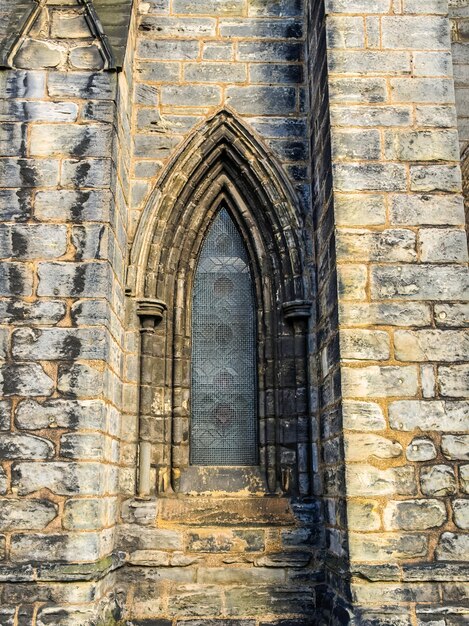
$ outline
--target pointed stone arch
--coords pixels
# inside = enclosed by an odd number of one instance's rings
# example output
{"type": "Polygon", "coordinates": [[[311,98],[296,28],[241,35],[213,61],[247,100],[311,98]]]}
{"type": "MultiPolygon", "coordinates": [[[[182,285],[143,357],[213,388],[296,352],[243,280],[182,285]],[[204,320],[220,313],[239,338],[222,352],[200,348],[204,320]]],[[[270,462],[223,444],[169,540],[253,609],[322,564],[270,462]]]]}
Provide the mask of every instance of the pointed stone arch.
{"type": "Polygon", "coordinates": [[[256,198],[256,205],[251,210],[259,226],[264,227],[270,234],[277,258],[281,260],[285,279],[290,282],[287,300],[302,299],[305,287],[302,278],[304,242],[302,218],[295,192],[282,168],[271,151],[230,111],[222,110],[202,127],[197,129],[175,154],[161,175],[154,190],[147,203],[139,223],[132,248],[128,287],[130,292],[140,297],[149,297],[153,287],[145,283],[150,249],[156,228],[163,228],[156,236],[162,241],[167,240],[169,233],[181,224],[181,220],[192,222],[192,214],[209,187],[213,196],[215,188],[244,201],[256,198]]]}
{"type": "Polygon", "coordinates": [[[201,247],[210,225],[222,205],[229,211],[245,241],[253,272],[257,306],[259,393],[260,467],[254,487],[257,492],[261,483],[270,491],[309,493],[308,441],[309,407],[307,341],[311,281],[306,270],[306,243],[302,217],[294,190],[272,154],[231,112],[224,110],[194,132],[173,158],[160,177],[141,218],[133,244],[128,280],[128,293],[136,298],[142,320],[154,314],[154,307],[167,311],[163,322],[155,328],[154,334],[143,334],[140,415],[141,440],[157,471],[159,491],[184,488],[184,473],[189,467],[191,316],[190,305],[194,272],[201,247]]]}
{"type": "MultiPolygon", "coordinates": [[[[10,14],[12,25],[16,23],[16,29],[10,29],[5,39],[0,36],[0,64],[10,68],[43,69],[50,67],[56,67],[60,64],[65,62],[65,48],[55,47],[55,38],[43,35],[31,36],[35,24],[41,18],[41,14],[45,14],[47,21],[48,0],[33,0],[23,3],[14,2],[10,14]],[[28,43],[31,47],[23,59],[20,58],[21,52],[28,43]],[[47,55],[42,59],[41,53],[47,55]]],[[[75,3],[54,4],[55,9],[80,10],[86,21],[90,38],[94,39],[102,61],[99,65],[99,69],[117,69],[116,59],[109,39],[96,12],[94,4],[91,0],[75,0],[75,3]]],[[[122,57],[122,48],[125,43],[126,38],[125,34],[124,44],[121,41],[119,51],[122,57]]],[[[129,0],[114,0],[118,2],[129,2],[129,0]]]]}

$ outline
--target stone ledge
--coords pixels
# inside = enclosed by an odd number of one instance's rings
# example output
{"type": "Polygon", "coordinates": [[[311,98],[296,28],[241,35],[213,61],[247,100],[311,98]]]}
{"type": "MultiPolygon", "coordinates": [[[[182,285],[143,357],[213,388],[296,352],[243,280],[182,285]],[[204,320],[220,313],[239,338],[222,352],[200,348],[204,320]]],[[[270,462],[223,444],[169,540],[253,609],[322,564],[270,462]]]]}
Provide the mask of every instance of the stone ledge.
{"type": "Polygon", "coordinates": [[[161,498],[159,505],[158,518],[159,522],[171,522],[183,525],[217,525],[234,526],[253,525],[257,526],[264,525],[272,526],[285,525],[295,525],[297,521],[291,507],[289,500],[281,498],[270,497],[254,498],[226,498],[221,499],[196,497],[174,498],[161,498]]]}
{"type": "Polygon", "coordinates": [[[108,574],[124,565],[125,554],[121,552],[114,552],[114,553],[93,563],[72,564],[70,563],[47,563],[11,565],[7,564],[0,565],[0,582],[46,582],[97,581],[103,578],[108,574]]]}

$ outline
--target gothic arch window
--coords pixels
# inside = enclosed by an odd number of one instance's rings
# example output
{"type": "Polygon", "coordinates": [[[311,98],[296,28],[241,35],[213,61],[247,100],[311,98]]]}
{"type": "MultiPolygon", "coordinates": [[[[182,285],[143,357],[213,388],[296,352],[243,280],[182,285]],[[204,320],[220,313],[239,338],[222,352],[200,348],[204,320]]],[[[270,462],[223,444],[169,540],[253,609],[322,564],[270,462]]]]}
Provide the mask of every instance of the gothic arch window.
{"type": "Polygon", "coordinates": [[[193,288],[192,305],[191,395],[190,460],[192,465],[225,466],[249,466],[258,464],[256,324],[256,311],[251,273],[247,251],[241,236],[226,208],[222,206],[209,228],[198,260],[193,288]]]}
{"type": "Polygon", "coordinates": [[[308,371],[312,362],[310,328],[312,278],[311,247],[305,239],[306,230],[296,196],[284,172],[264,144],[230,112],[222,111],[193,133],[162,174],[141,219],[132,250],[127,291],[135,297],[142,330],[139,431],[140,495],[147,495],[155,488],[160,493],[170,492],[245,491],[253,493],[311,494],[311,461],[318,456],[310,437],[319,431],[308,371]]]}

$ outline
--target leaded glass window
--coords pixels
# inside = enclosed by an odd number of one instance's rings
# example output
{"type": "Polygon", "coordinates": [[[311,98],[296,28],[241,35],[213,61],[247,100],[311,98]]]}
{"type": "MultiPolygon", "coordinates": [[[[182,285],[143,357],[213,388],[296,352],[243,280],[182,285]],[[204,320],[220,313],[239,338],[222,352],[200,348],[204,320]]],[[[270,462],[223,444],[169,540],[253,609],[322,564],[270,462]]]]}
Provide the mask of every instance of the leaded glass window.
{"type": "Polygon", "coordinates": [[[192,306],[192,376],[191,399],[191,464],[196,465],[256,465],[258,460],[257,421],[256,314],[252,280],[247,251],[237,227],[226,209],[222,207],[210,228],[203,245],[195,275],[192,306]]]}

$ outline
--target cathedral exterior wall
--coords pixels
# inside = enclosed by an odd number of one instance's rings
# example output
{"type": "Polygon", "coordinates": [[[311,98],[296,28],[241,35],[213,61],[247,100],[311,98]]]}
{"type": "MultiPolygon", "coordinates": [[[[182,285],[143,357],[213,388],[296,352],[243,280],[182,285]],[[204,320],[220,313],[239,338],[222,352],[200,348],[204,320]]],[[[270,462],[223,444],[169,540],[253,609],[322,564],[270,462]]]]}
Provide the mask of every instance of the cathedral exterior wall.
{"type": "MultiPolygon", "coordinates": [[[[330,624],[423,625],[453,626],[467,619],[469,523],[467,252],[459,150],[465,142],[465,3],[452,3],[455,39],[452,50],[447,2],[424,0],[272,0],[141,0],[134,3],[125,59],[120,72],[108,72],[106,46],[84,4],[50,1],[17,43],[9,68],[0,71],[0,319],[2,398],[0,406],[0,626],[122,624],[170,626],[246,626],[330,624]],[[233,487],[219,482],[178,494],[174,459],[188,448],[160,431],[176,386],[182,398],[190,385],[187,368],[166,379],[163,349],[170,309],[152,336],[142,334],[141,300],[160,293],[158,258],[168,259],[163,275],[178,275],[158,240],[167,223],[148,224],[155,204],[179,206],[163,183],[171,176],[178,191],[197,158],[209,160],[209,148],[190,148],[201,135],[240,147],[246,179],[277,163],[287,192],[277,196],[279,212],[292,194],[303,223],[296,234],[306,246],[302,261],[313,312],[309,320],[279,326],[284,359],[308,373],[306,418],[285,414],[276,434],[281,468],[277,497],[260,497],[252,483],[236,473],[233,487]],[[149,442],[149,494],[141,492],[142,439],[149,442]],[[235,120],[208,132],[219,113],[235,120]],[[288,462],[299,477],[291,494],[288,462]],[[294,423],[295,449],[285,433],[294,423]],[[149,246],[143,262],[135,243],[149,246]]],[[[190,229],[181,223],[164,247],[190,240],[190,229]]],[[[277,190],[263,195],[266,177],[255,192],[272,208],[277,190]]],[[[187,418],[183,402],[176,417],[187,418]]],[[[207,184],[219,180],[208,170],[207,184]]]]}
{"type": "MultiPolygon", "coordinates": [[[[440,602],[447,606],[462,599],[459,583],[450,581],[467,551],[466,527],[458,512],[466,490],[464,466],[467,424],[458,421],[466,401],[467,348],[463,348],[467,335],[458,328],[463,305],[460,300],[467,286],[467,255],[460,189],[459,156],[446,3],[404,2],[389,11],[389,3],[361,3],[328,2],[330,102],[339,302],[339,325],[347,504],[347,542],[337,550],[348,550],[352,578],[351,593],[358,618],[425,623],[440,602]]],[[[324,450],[340,459],[340,452],[332,439],[324,450]]]]}

